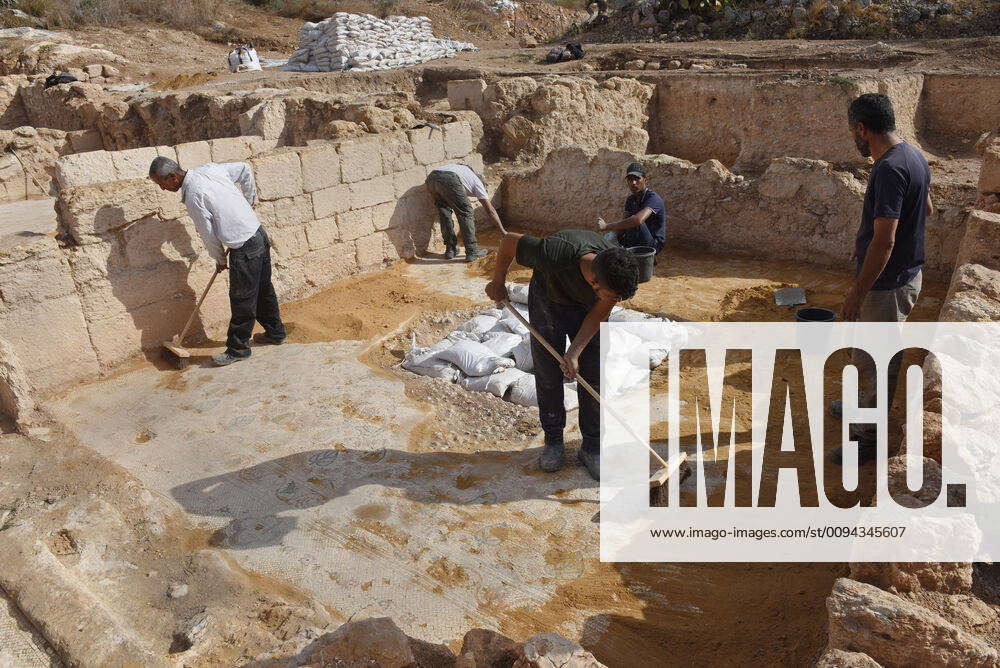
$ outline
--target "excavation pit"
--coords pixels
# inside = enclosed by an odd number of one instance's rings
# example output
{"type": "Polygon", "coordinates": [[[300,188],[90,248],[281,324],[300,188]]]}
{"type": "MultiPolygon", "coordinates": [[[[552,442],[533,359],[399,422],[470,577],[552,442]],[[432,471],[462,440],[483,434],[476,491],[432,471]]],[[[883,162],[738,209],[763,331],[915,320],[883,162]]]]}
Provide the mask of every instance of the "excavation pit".
{"type": "MultiPolygon", "coordinates": [[[[397,368],[412,329],[423,339],[432,338],[487,304],[482,294],[488,269],[424,257],[374,275],[349,280],[286,307],[291,344],[257,348],[250,360],[221,369],[161,370],[147,364],[110,379],[79,387],[51,403],[81,443],[127,469],[156,494],[177,504],[205,536],[205,544],[225,550],[245,568],[293,583],[343,615],[390,616],[409,634],[429,641],[455,643],[470,626],[496,628],[515,639],[548,629],[578,640],[608,665],[662,665],[664,653],[695,654],[710,661],[801,663],[823,645],[825,598],[845,567],[834,564],[601,564],[597,559],[597,484],[573,465],[552,476],[536,470],[541,444],[535,413],[483,393],[469,393],[443,381],[419,377],[397,368]],[[789,643],[769,632],[777,625],[798,642],[789,643]],[[337,318],[350,311],[356,322],[337,318]]],[[[776,286],[805,286],[810,304],[834,306],[848,285],[842,273],[810,266],[710,254],[673,247],[629,306],[703,320],[792,320],[795,313],[768,300],[776,286]]],[[[945,288],[933,282],[926,286],[916,317],[934,318],[945,288]]],[[[529,271],[515,265],[511,280],[524,282],[529,271]]],[[[211,341],[196,354],[218,351],[211,341]]],[[[568,440],[572,449],[580,439],[574,429],[568,440]]]]}

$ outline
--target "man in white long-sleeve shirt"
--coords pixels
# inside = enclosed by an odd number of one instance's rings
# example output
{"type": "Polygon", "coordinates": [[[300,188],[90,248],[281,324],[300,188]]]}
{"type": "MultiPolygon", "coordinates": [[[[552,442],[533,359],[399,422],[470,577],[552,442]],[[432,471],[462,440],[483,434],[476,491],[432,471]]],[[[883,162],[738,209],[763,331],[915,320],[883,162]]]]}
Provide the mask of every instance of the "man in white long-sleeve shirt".
{"type": "Polygon", "coordinates": [[[270,242],[255,213],[256,191],[252,170],[247,163],[209,163],[188,171],[182,170],[176,162],[168,158],[158,156],[151,164],[148,177],[162,189],[174,192],[180,190],[184,204],[211,257],[215,260],[220,271],[229,268],[231,314],[226,351],[212,358],[220,367],[251,356],[250,340],[255,320],[264,327],[264,333],[256,338],[257,343],[281,344],[287,334],[280,317],[277,298],[271,279],[270,242]]]}

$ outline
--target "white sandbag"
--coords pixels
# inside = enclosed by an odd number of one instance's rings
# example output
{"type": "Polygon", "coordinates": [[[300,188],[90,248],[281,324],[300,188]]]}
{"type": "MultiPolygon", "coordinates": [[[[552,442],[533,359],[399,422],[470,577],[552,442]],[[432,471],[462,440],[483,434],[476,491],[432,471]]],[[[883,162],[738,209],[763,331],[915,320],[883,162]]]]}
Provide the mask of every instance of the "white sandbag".
{"type": "Polygon", "coordinates": [[[479,314],[480,315],[490,316],[498,318],[503,318],[507,311],[497,308],[493,307],[486,310],[479,314]]]}
{"type": "Polygon", "coordinates": [[[511,315],[509,315],[498,321],[498,325],[502,327],[509,332],[523,336],[525,334],[529,333],[529,329],[515,317],[511,315]]]}
{"type": "Polygon", "coordinates": [[[576,381],[564,383],[564,407],[567,412],[578,409],[579,405],[578,385],[576,381]]]}
{"type": "Polygon", "coordinates": [[[463,388],[470,391],[487,392],[501,398],[506,394],[511,385],[519,381],[528,374],[514,368],[510,368],[497,373],[476,377],[467,377],[460,380],[459,383],[463,388]]]}
{"type": "Polygon", "coordinates": [[[408,366],[404,359],[402,366],[408,370],[421,375],[445,380],[449,382],[455,382],[462,378],[462,373],[454,364],[439,360],[420,366],[408,366]]]}
{"type": "Polygon", "coordinates": [[[498,323],[498,318],[491,315],[478,315],[465,322],[458,326],[457,330],[469,332],[481,335],[492,329],[498,323]]]}
{"type": "Polygon", "coordinates": [[[439,358],[439,354],[454,344],[446,339],[435,343],[430,346],[421,348],[415,345],[415,335],[411,335],[411,349],[405,356],[401,366],[406,369],[420,375],[444,379],[454,383],[461,377],[461,373],[457,367],[439,358]]]}
{"type": "Polygon", "coordinates": [[[529,290],[529,286],[524,284],[514,284],[508,286],[508,294],[512,302],[526,305],[528,302],[529,290]]]}
{"type": "Polygon", "coordinates": [[[527,407],[537,407],[537,394],[536,390],[535,379],[533,375],[526,374],[526,375],[511,385],[508,393],[506,399],[512,403],[527,407]]]}
{"type": "Polygon", "coordinates": [[[511,352],[514,358],[516,368],[527,373],[533,372],[534,368],[530,342],[530,334],[523,337],[521,341],[511,352]]]}
{"type": "MultiPolygon", "coordinates": [[[[453,343],[464,340],[469,341],[474,341],[479,342],[483,338],[479,335],[474,333],[461,330],[454,330],[448,334],[444,341],[449,341],[453,343]]],[[[447,347],[451,344],[447,344],[443,347],[447,347]]]]}
{"type": "Polygon", "coordinates": [[[483,345],[490,349],[495,355],[506,357],[510,356],[514,348],[520,344],[522,340],[521,336],[517,334],[506,332],[492,332],[484,335],[482,339],[483,345]]]}
{"type": "Polygon", "coordinates": [[[458,341],[439,354],[440,359],[451,362],[460,368],[468,376],[480,376],[494,373],[500,370],[514,366],[514,360],[496,355],[488,348],[481,343],[472,341],[458,341]]]}

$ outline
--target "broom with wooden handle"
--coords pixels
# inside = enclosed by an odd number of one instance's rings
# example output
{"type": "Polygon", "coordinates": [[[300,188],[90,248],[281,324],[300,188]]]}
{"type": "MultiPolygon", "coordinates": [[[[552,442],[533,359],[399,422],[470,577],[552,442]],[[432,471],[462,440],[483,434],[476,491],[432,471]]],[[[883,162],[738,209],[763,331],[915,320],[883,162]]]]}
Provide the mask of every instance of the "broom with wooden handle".
{"type": "Polygon", "coordinates": [[[190,353],[183,346],[183,342],[193,322],[217,277],[224,270],[217,265],[216,269],[188,319],[179,336],[162,344],[164,358],[178,369],[183,369],[188,366],[190,359],[190,353]]]}
{"type": "MultiPolygon", "coordinates": [[[[646,440],[638,436],[625,419],[621,416],[608,405],[602,404],[600,394],[586,381],[578,373],[574,379],[582,387],[619,422],[636,442],[643,444],[662,467],[653,473],[649,479],[650,495],[650,505],[662,507],[668,504],[665,484],[674,472],[684,466],[688,455],[683,452],[671,457],[669,461],[663,459],[649,444],[646,440]]],[[[513,307],[509,300],[504,300],[503,304],[528,330],[535,339],[557,360],[562,364],[564,360],[562,355],[513,307]]],[[[682,481],[690,474],[690,468],[686,467],[680,477],[682,481]]]]}

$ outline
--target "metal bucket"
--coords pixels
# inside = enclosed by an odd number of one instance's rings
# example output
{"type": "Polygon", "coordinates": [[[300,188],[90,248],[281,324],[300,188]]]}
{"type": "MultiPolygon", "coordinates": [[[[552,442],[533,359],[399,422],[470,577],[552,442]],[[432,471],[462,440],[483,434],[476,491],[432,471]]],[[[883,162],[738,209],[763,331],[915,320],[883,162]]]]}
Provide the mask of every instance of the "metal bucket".
{"type": "Polygon", "coordinates": [[[637,260],[639,268],[639,283],[647,282],[652,278],[656,253],[656,249],[652,247],[642,246],[634,246],[626,249],[633,254],[637,260]]]}
{"type": "Polygon", "coordinates": [[[836,320],[836,313],[832,310],[820,307],[804,307],[796,310],[796,321],[801,322],[832,322],[836,320]]]}

